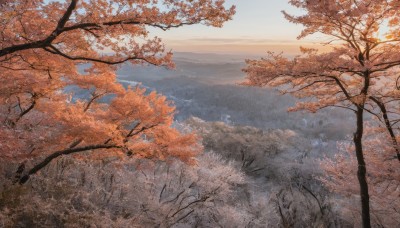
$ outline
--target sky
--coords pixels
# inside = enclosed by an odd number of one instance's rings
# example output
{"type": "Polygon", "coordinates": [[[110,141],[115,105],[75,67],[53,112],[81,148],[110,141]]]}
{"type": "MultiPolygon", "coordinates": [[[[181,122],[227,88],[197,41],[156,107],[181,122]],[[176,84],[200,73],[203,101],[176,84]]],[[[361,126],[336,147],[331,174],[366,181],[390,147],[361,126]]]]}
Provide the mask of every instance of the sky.
{"type": "Polygon", "coordinates": [[[302,25],[296,25],[289,22],[285,19],[281,11],[284,10],[290,14],[301,15],[302,12],[288,4],[287,0],[227,0],[227,5],[236,5],[236,14],[232,20],[225,23],[223,28],[218,28],[208,27],[204,25],[195,25],[183,27],[167,31],[151,30],[152,34],[162,38],[167,48],[177,52],[188,52],[247,55],[264,55],[267,51],[282,52],[289,55],[298,53],[299,46],[310,47],[320,43],[321,37],[316,36],[300,40],[296,40],[302,29],[302,25]]]}

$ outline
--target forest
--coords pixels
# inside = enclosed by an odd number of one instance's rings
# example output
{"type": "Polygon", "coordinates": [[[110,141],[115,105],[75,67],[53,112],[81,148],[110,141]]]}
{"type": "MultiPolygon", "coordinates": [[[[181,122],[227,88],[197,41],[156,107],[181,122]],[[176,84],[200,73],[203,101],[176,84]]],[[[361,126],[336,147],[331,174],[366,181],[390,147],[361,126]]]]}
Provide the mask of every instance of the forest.
{"type": "Polygon", "coordinates": [[[302,26],[298,39],[323,34],[319,42],[325,49],[299,47],[299,55],[265,51],[264,56],[194,52],[171,51],[163,40],[152,33],[156,31],[173,33],[182,28],[214,27],[220,30],[240,12],[240,3],[221,0],[0,0],[0,228],[17,227],[257,227],[400,227],[400,0],[291,0],[286,2],[301,14],[281,11],[287,23],[302,26]]]}

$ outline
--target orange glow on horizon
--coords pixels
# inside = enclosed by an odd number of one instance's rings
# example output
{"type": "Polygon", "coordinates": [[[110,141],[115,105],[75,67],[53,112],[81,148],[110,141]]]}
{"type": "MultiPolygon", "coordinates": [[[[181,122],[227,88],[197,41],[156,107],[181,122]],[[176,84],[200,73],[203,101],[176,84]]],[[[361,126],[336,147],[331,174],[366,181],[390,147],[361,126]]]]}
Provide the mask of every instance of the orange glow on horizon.
{"type": "Polygon", "coordinates": [[[174,42],[166,42],[166,48],[171,49],[176,52],[185,52],[208,53],[224,54],[251,55],[265,55],[269,51],[278,53],[282,52],[286,55],[295,55],[300,54],[300,46],[310,48],[316,48],[323,52],[329,51],[331,49],[320,44],[306,43],[281,43],[259,44],[194,44],[196,43],[189,44],[174,42]]]}

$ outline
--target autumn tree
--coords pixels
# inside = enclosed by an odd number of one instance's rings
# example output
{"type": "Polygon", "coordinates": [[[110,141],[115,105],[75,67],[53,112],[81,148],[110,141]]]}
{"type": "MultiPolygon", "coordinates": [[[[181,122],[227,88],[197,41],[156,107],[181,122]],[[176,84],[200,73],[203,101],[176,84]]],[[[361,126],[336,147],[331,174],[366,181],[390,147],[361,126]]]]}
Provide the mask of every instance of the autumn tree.
{"type": "Polygon", "coordinates": [[[132,156],[162,159],[176,157],[190,163],[193,156],[199,152],[196,135],[190,134],[181,134],[170,126],[173,120],[174,107],[162,96],[154,92],[149,93],[139,87],[125,88],[117,82],[115,71],[120,63],[149,64],[160,66],[173,67],[171,52],[166,52],[160,38],[150,36],[148,28],[157,28],[163,30],[200,23],[205,25],[219,27],[234,15],[234,7],[226,8],[224,0],[186,0],[182,1],[124,0],[72,0],[58,1],[24,0],[11,1],[5,0],[0,3],[0,155],[2,162],[11,161],[21,163],[17,171],[16,182],[25,183],[33,175],[59,156],[90,151],[89,158],[116,156],[132,156]],[[80,91],[89,95],[81,99],[75,95],[80,91]]]}
{"type": "MultiPolygon", "coordinates": [[[[290,0],[290,4],[304,11],[305,15],[295,16],[283,12],[287,20],[293,23],[304,25],[304,29],[298,38],[302,38],[316,33],[323,34],[328,41],[324,44],[331,47],[330,51],[322,53],[315,49],[301,49],[302,53],[294,58],[287,58],[280,54],[269,53],[268,57],[260,60],[247,60],[247,80],[244,84],[263,87],[268,86],[280,88],[282,92],[291,94],[301,99],[291,111],[304,110],[313,112],[330,107],[339,107],[352,111],[355,115],[355,131],[353,137],[354,152],[357,162],[357,176],[361,201],[363,227],[371,227],[369,190],[367,179],[367,169],[363,139],[366,113],[374,117],[377,125],[382,127],[380,133],[389,136],[379,138],[383,140],[389,138],[390,142],[392,155],[381,160],[396,159],[400,161],[398,129],[399,105],[399,91],[400,39],[398,30],[399,22],[399,2],[382,0],[353,1],[347,0],[290,0]],[[388,34],[383,34],[384,28],[389,28],[388,34]]],[[[380,141],[374,143],[386,143],[380,141]]]]}

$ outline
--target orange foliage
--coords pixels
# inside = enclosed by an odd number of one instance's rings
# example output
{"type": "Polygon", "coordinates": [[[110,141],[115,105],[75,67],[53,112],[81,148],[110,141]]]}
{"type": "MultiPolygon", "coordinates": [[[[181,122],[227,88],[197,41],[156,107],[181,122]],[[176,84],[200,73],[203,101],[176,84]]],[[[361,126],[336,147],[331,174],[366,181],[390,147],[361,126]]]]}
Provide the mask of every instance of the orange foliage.
{"type": "MultiPolygon", "coordinates": [[[[152,27],[164,30],[181,26],[199,23],[219,27],[234,15],[234,7],[226,8],[223,0],[186,0],[182,1],[124,0],[73,0],[57,1],[23,0],[9,1],[0,2],[0,158],[20,161],[45,156],[51,160],[61,155],[96,150],[95,156],[133,155],[161,159],[176,157],[188,162],[193,162],[192,157],[201,149],[194,134],[182,134],[171,127],[173,121],[174,107],[162,96],[154,92],[148,93],[142,88],[125,88],[116,81],[115,71],[120,63],[145,64],[173,67],[172,54],[166,53],[160,39],[149,37],[148,28],[152,27]],[[66,92],[72,86],[91,94],[85,99],[75,99],[73,92],[66,92]],[[87,69],[83,71],[77,69],[83,64],[87,69]],[[100,101],[105,97],[109,102],[100,101]]],[[[29,171],[28,177],[41,169],[40,164],[37,168],[29,171]]]]}

